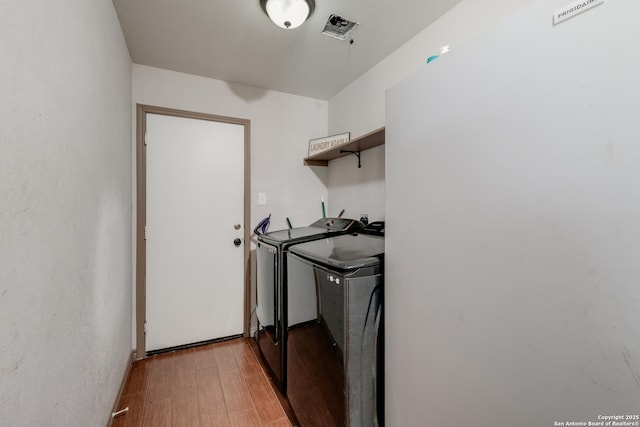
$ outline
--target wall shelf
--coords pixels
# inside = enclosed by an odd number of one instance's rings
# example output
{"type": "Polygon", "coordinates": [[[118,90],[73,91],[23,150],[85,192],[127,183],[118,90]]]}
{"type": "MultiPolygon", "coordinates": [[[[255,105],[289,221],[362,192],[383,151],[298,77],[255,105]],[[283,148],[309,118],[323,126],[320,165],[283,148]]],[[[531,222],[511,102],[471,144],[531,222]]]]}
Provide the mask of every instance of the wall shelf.
{"type": "Polygon", "coordinates": [[[352,140],[346,144],[336,147],[324,152],[308,157],[304,159],[304,164],[308,166],[328,166],[330,160],[332,160],[350,155],[350,152],[360,152],[385,144],[385,127],[382,127],[352,140]]]}

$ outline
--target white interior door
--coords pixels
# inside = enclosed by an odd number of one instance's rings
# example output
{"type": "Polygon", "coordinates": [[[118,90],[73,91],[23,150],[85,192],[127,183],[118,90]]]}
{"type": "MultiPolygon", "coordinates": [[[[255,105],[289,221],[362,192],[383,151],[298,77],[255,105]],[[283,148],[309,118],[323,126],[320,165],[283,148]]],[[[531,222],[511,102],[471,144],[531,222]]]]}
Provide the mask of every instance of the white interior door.
{"type": "Polygon", "coordinates": [[[146,322],[146,351],[150,351],[243,333],[244,282],[243,259],[243,243],[235,247],[233,239],[243,239],[244,192],[244,127],[242,125],[146,113],[146,120],[146,322]]]}

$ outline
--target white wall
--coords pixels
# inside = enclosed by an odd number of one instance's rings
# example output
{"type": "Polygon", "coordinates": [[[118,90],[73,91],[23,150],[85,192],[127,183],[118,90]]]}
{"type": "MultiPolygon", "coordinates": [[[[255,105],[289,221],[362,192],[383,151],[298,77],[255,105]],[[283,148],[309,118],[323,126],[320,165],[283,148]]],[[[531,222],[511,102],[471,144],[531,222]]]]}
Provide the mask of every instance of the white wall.
{"type": "Polygon", "coordinates": [[[359,219],[362,214],[367,214],[370,221],[381,220],[385,219],[384,206],[385,195],[384,190],[385,175],[384,146],[379,146],[361,153],[361,168],[357,167],[358,162],[356,157],[352,155],[330,161],[328,169],[328,187],[329,191],[328,206],[328,215],[337,215],[341,209],[345,209],[344,217],[359,219]]]}
{"type": "Polygon", "coordinates": [[[107,424],[131,351],[131,227],[130,135],[131,63],[111,0],[64,0],[53,2],[0,0],[0,166],[0,424],[10,426],[99,426],[107,424]]]}
{"type": "Polygon", "coordinates": [[[251,203],[252,229],[262,218],[272,213],[270,231],[287,228],[285,218],[289,217],[294,227],[305,226],[321,217],[321,196],[327,197],[327,168],[303,166],[303,159],[308,154],[308,140],[327,135],[328,102],[324,101],[246,86],[134,64],[133,71],[133,103],[137,103],[247,119],[251,120],[251,203]],[[258,195],[261,191],[267,194],[267,206],[258,206],[258,195]]]}
{"type": "MultiPolygon", "coordinates": [[[[432,24],[347,87],[329,101],[329,134],[351,131],[352,138],[360,136],[385,125],[385,91],[392,86],[426,65],[426,60],[429,56],[439,53],[440,47],[446,44],[453,50],[485,31],[502,19],[533,0],[464,0],[437,21],[432,24]]],[[[370,213],[370,219],[384,219],[384,162],[384,147],[364,153],[362,169],[354,169],[353,159],[342,159],[331,161],[329,168],[329,204],[336,209],[345,208],[347,216],[357,213],[370,213]]]]}
{"type": "Polygon", "coordinates": [[[640,398],[640,287],[640,187],[640,126],[640,104],[634,94],[640,93],[639,2],[631,0],[610,1],[554,27],[552,14],[567,4],[565,0],[538,0],[489,32],[426,67],[387,92],[387,214],[385,308],[387,426],[433,425],[438,426],[551,426],[570,421],[597,422],[599,415],[637,415],[640,398]]]}

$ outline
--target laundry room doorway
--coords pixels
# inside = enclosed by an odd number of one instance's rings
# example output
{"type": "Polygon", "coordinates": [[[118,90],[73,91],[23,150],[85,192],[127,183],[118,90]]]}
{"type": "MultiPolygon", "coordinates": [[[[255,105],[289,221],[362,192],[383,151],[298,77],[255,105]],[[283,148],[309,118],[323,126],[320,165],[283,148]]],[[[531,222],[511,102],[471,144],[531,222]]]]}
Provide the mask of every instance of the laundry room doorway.
{"type": "Polygon", "coordinates": [[[250,122],[246,120],[143,105],[137,105],[137,185],[136,328],[136,350],[139,357],[151,353],[248,333],[249,299],[249,169],[250,122]]]}

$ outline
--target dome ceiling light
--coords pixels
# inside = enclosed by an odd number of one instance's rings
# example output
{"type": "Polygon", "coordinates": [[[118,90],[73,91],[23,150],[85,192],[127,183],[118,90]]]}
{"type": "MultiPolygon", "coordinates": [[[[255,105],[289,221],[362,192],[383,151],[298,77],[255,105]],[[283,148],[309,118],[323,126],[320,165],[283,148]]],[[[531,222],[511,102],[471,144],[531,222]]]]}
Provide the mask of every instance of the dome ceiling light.
{"type": "Polygon", "coordinates": [[[260,0],[260,4],[263,10],[276,25],[285,29],[293,29],[302,25],[313,12],[315,7],[315,0],[260,0]]]}

